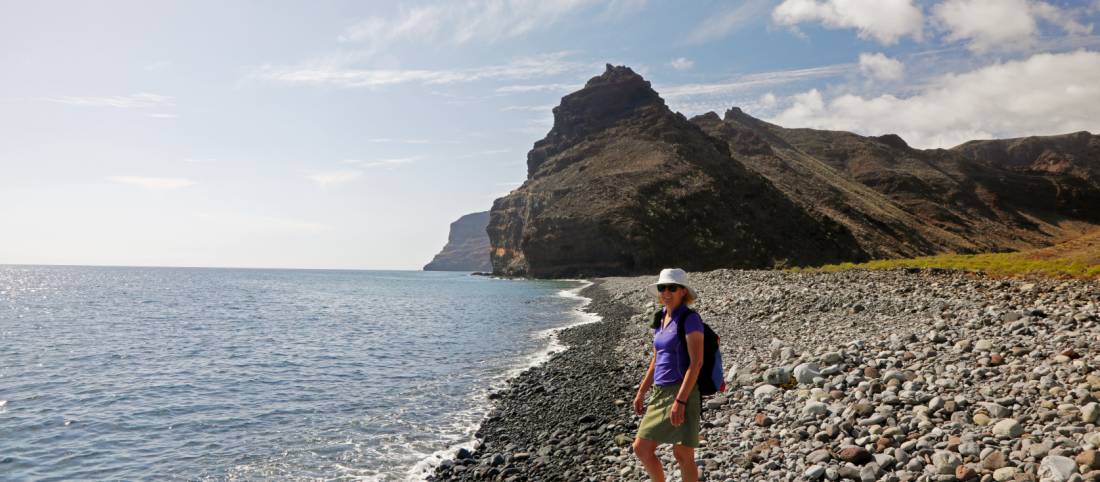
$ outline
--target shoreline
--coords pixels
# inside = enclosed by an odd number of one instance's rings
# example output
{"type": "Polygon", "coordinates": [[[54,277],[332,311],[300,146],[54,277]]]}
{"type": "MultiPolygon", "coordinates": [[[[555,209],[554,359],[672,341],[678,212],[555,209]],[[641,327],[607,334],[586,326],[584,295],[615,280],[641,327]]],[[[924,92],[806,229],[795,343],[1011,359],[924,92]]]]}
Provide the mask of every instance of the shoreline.
{"type": "MultiPolygon", "coordinates": [[[[613,442],[613,429],[608,430],[609,420],[621,420],[624,404],[616,405],[614,401],[632,399],[633,384],[613,386],[595,383],[602,374],[619,372],[623,369],[614,359],[602,360],[609,350],[615,350],[620,330],[633,313],[610,300],[610,295],[600,287],[601,281],[595,280],[578,290],[578,296],[590,299],[578,309],[598,319],[552,330],[565,349],[550,355],[544,363],[527,369],[511,379],[507,387],[490,395],[495,401],[494,406],[477,431],[478,442],[473,452],[456,454],[455,459],[443,461],[428,480],[576,480],[583,477],[581,473],[565,468],[577,462],[597,458],[594,451],[573,454],[571,434],[585,434],[586,440],[576,442],[582,446],[596,448],[600,445],[596,441],[613,442]]],[[[637,427],[623,425],[630,432],[637,427]]]]}
{"type": "MultiPolygon", "coordinates": [[[[497,404],[498,394],[511,388],[515,380],[525,372],[549,363],[555,356],[570,347],[560,340],[561,332],[580,326],[596,323],[603,319],[600,315],[584,310],[593,301],[580,293],[593,286],[594,282],[584,279],[563,279],[557,281],[574,282],[580,285],[558,291],[555,295],[579,303],[564,313],[571,321],[561,326],[542,330],[532,333],[533,338],[547,338],[547,343],[545,347],[523,357],[522,362],[510,369],[490,384],[486,401],[488,406],[485,410],[486,414],[491,414],[497,404]]],[[[481,442],[477,434],[487,418],[483,417],[471,431],[471,438],[434,452],[416,463],[406,473],[405,481],[423,480],[437,472],[440,464],[450,456],[463,451],[474,453],[481,442]]],[[[524,278],[492,277],[504,281],[526,280],[524,278]]]]}
{"type": "MultiPolygon", "coordinates": [[[[886,480],[891,482],[949,480],[1049,480],[1100,480],[1100,282],[1055,280],[1008,280],[951,271],[909,270],[820,273],[720,270],[691,274],[702,299],[694,307],[721,336],[729,392],[705,401],[701,448],[695,453],[705,480],[886,480]]],[[[581,294],[592,299],[586,310],[604,316],[602,321],[565,330],[560,335],[569,348],[517,377],[497,398],[494,408],[479,428],[477,449],[440,465],[431,480],[645,480],[645,475],[630,449],[638,421],[628,406],[648,358],[651,340],[645,312],[654,306],[641,289],[652,278],[599,278],[581,294]]],[[[671,479],[678,475],[667,446],[658,451],[671,479]]]]}

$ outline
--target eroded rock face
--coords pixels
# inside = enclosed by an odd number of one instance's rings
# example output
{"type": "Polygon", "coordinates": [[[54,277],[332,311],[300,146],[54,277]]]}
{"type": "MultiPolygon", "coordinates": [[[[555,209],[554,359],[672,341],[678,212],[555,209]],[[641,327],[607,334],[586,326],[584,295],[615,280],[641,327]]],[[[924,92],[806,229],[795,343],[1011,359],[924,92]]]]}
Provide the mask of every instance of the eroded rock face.
{"type": "Polygon", "coordinates": [[[528,154],[528,179],[524,185],[494,203],[488,228],[494,273],[541,277],[651,273],[669,265],[697,271],[722,267],[762,268],[958,252],[964,253],[1031,249],[1056,244],[1100,225],[1100,137],[1084,132],[1066,135],[969,142],[951,149],[913,149],[899,135],[863,136],[848,132],[785,128],[754,118],[734,107],[722,117],[712,112],[689,120],[670,111],[648,82],[626,67],[608,67],[604,74],[590,80],[583,89],[565,97],[554,110],[555,126],[528,154]]]}
{"type": "Polygon", "coordinates": [[[691,119],[709,134],[728,143],[731,153],[750,169],[768,178],[776,187],[815,216],[832,219],[852,232],[862,249],[874,258],[908,257],[946,252],[1003,251],[1043,247],[1078,234],[1079,226],[1100,223],[1100,137],[1084,132],[1064,135],[988,141],[972,141],[952,149],[913,149],[897,134],[869,137],[848,132],[785,128],[756,119],[733,107],[722,118],[712,112],[691,119]]]}
{"type": "Polygon", "coordinates": [[[554,127],[528,154],[528,181],[493,205],[488,228],[495,274],[541,277],[650,273],[669,265],[695,271],[723,266],[753,268],[824,263],[865,258],[851,233],[831,220],[812,217],[763,178],[732,157],[726,144],[708,135],[681,115],[671,112],[647,81],[628,68],[608,66],[604,74],[590,80],[583,89],[564,97],[554,112],[554,127]]]}
{"type": "Polygon", "coordinates": [[[489,211],[464,215],[451,224],[447,243],[431,262],[424,266],[424,271],[479,271],[486,272],[492,269],[490,258],[490,244],[486,229],[489,218],[489,211]]]}

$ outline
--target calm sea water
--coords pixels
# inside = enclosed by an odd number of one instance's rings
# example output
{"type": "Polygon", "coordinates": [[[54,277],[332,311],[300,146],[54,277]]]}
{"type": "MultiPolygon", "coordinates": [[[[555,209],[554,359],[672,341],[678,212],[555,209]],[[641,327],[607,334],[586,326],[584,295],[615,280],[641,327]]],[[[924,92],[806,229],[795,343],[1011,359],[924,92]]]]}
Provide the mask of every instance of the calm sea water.
{"type": "Polygon", "coordinates": [[[189,480],[314,479],[417,480],[437,457],[471,441],[476,426],[488,408],[486,394],[509,376],[545,356],[552,341],[548,330],[584,321],[577,310],[582,300],[565,292],[580,285],[572,282],[495,280],[458,273],[411,272],[13,266],[0,266],[0,479],[185,479],[189,480]]]}

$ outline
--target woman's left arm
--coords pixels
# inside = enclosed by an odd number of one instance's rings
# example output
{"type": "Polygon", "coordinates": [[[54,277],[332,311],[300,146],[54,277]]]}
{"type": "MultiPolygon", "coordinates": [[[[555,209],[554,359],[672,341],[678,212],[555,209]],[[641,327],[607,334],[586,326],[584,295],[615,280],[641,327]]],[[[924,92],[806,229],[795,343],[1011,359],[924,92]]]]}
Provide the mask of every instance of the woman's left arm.
{"type": "Polygon", "coordinates": [[[690,363],[689,367],[685,375],[682,384],[678,392],[670,414],[671,421],[674,426],[678,426],[683,423],[686,410],[686,404],[677,402],[681,401],[687,402],[694,388],[703,363],[704,339],[704,334],[700,331],[694,331],[686,334],[690,363]]]}

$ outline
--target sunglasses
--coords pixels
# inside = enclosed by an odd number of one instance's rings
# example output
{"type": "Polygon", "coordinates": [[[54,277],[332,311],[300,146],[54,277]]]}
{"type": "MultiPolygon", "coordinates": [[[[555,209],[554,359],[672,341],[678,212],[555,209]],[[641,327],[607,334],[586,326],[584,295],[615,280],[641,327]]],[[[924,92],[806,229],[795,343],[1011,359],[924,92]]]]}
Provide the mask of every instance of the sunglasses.
{"type": "Polygon", "coordinates": [[[674,284],[658,284],[656,287],[658,292],[663,292],[667,290],[671,293],[675,293],[681,286],[674,284]]]}

